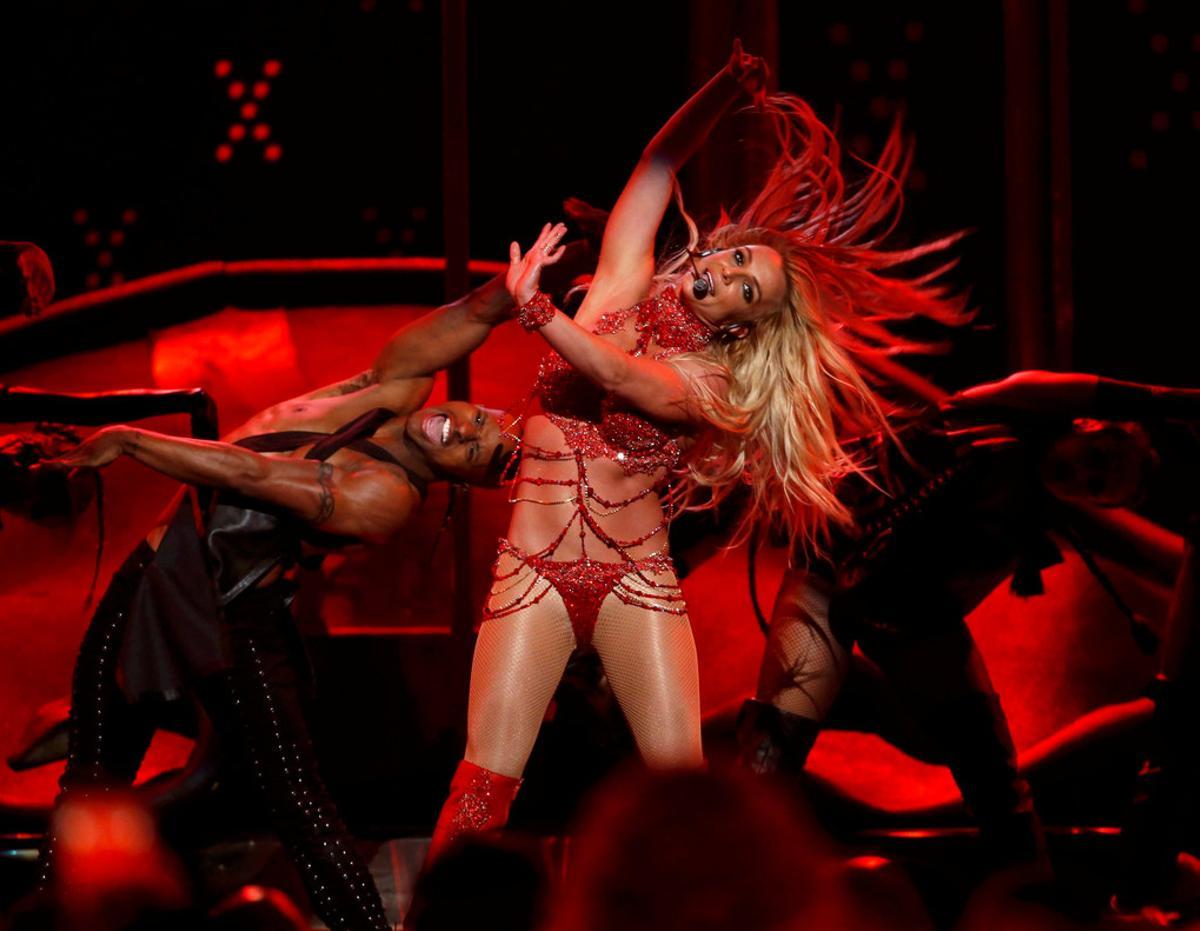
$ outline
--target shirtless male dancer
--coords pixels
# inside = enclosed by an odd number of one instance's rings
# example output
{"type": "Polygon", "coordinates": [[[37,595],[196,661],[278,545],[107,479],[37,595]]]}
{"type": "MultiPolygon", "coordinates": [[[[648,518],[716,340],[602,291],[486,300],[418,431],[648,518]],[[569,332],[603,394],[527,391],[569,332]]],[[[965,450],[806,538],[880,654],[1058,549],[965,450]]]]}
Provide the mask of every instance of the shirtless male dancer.
{"type": "MultiPolygon", "coordinates": [[[[102,468],[123,455],[187,484],[165,520],[153,529],[116,572],[85,634],[73,676],[68,762],[60,783],[64,796],[78,796],[132,784],[156,726],[148,697],[170,700],[188,695],[199,701],[223,744],[245,765],[274,828],[286,845],[321,919],[332,929],[388,929],[378,892],[321,778],[302,707],[300,675],[289,607],[294,586],[284,575],[305,550],[386,540],[402,528],[420,505],[428,484],[439,480],[496,485],[514,445],[487,410],[460,400],[425,409],[436,372],[475,349],[512,310],[502,277],[402,328],[384,347],[372,368],[357,377],[269,407],[218,442],[168,436],[129,426],[108,426],[44,468],[102,468]]],[[[50,877],[54,839],[52,831],[43,852],[42,882],[50,877]]]]}

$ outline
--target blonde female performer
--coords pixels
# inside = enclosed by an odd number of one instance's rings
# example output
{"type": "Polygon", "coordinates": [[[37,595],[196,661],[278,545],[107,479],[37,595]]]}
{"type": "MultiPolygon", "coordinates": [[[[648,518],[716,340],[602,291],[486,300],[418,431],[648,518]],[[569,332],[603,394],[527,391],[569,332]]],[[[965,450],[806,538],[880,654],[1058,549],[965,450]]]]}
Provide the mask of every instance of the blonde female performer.
{"type": "Polygon", "coordinates": [[[677,112],[648,145],[607,221],[596,275],[574,321],[558,311],[537,287],[542,268],[559,260],[564,226],[547,226],[527,254],[513,242],[508,280],[522,326],[542,335],[553,351],[542,362],[534,394],[541,408],[526,420],[511,526],[500,548],[472,667],[467,746],[436,828],[432,857],[460,834],[503,826],[546,709],[574,648],[595,649],[646,763],[658,767],[698,765],[702,759],[696,654],[683,597],[666,551],[673,482],[711,488],[718,499],[739,481],[751,487],[748,522],[768,515],[795,537],[819,539],[825,526],[848,517],[831,490],[836,479],[855,466],[838,441],[843,432],[879,428],[884,414],[851,358],[856,352],[889,350],[898,344],[882,323],[916,315],[952,321],[962,310],[928,283],[879,274],[946,246],[946,240],[902,252],[880,252],[876,244],[894,219],[907,155],[895,132],[878,163],[852,192],[842,178],[837,142],[804,102],[788,95],[765,96],[766,63],[735,46],[729,63],[677,112]],[[690,246],[655,269],[654,238],[675,189],[675,173],[712,129],[721,115],[743,92],[755,96],[775,132],[779,155],[762,188],[735,217],[703,238],[689,219],[690,246]]]}

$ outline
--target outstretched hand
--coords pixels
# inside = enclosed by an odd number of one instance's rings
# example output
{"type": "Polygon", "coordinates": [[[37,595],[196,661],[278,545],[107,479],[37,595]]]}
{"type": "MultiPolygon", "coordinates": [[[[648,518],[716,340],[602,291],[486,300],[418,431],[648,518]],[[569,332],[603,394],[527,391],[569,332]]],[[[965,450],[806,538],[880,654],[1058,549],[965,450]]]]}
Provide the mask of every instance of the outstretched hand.
{"type": "Polygon", "coordinates": [[[745,92],[751,96],[756,104],[761,106],[765,100],[767,83],[770,70],[764,58],[745,52],[740,39],[734,38],[731,56],[727,66],[731,75],[739,84],[745,92]]]}
{"type": "Polygon", "coordinates": [[[557,263],[563,256],[566,247],[558,245],[567,229],[561,222],[553,225],[547,223],[531,248],[522,256],[519,244],[514,240],[509,246],[510,264],[506,279],[506,286],[518,308],[527,304],[538,290],[542,267],[557,263]]]}
{"type": "Polygon", "coordinates": [[[124,437],[128,428],[121,426],[113,426],[99,430],[74,448],[55,458],[42,460],[34,468],[61,471],[73,471],[79,469],[100,469],[119,458],[124,450],[124,437]]]}

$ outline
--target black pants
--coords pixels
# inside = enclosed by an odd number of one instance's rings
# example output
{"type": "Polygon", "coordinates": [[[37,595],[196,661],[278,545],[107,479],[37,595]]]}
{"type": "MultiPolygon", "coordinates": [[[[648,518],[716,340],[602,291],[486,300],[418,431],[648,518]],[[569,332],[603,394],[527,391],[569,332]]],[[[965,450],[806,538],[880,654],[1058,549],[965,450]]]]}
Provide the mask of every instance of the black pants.
{"type": "MultiPolygon", "coordinates": [[[[243,764],[273,825],[295,863],[318,915],[332,929],[385,929],[389,927],[378,892],[321,778],[303,707],[303,679],[295,655],[292,622],[280,588],[248,591],[229,607],[224,620],[230,648],[231,668],[200,681],[195,690],[224,749],[243,764]]],[[[68,762],[60,783],[63,795],[87,794],[132,784],[154,732],[154,722],[141,706],[128,702],[117,683],[116,664],[130,603],[153,552],[143,543],[115,575],[90,624],[78,656],[73,679],[68,762]]],[[[43,856],[43,880],[48,875],[54,841],[51,836],[43,856]]]]}
{"type": "Polygon", "coordinates": [[[1044,854],[1044,843],[1028,785],[1018,770],[1015,749],[1006,717],[973,637],[962,616],[952,609],[928,611],[919,621],[888,627],[867,627],[859,631],[858,641],[862,652],[881,669],[896,705],[889,712],[907,721],[904,729],[921,734],[919,757],[949,766],[965,802],[974,814],[991,856],[1001,865],[1035,861],[1044,854]]]}

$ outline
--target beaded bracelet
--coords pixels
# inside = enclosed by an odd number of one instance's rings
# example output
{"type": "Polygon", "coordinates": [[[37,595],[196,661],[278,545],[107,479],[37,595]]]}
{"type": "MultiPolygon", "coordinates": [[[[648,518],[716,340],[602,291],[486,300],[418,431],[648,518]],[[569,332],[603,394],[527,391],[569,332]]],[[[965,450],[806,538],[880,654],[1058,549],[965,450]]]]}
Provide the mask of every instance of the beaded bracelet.
{"type": "Polygon", "coordinates": [[[553,319],[556,309],[548,295],[538,289],[531,299],[517,310],[517,318],[522,328],[528,332],[532,332],[544,326],[553,319]]]}

